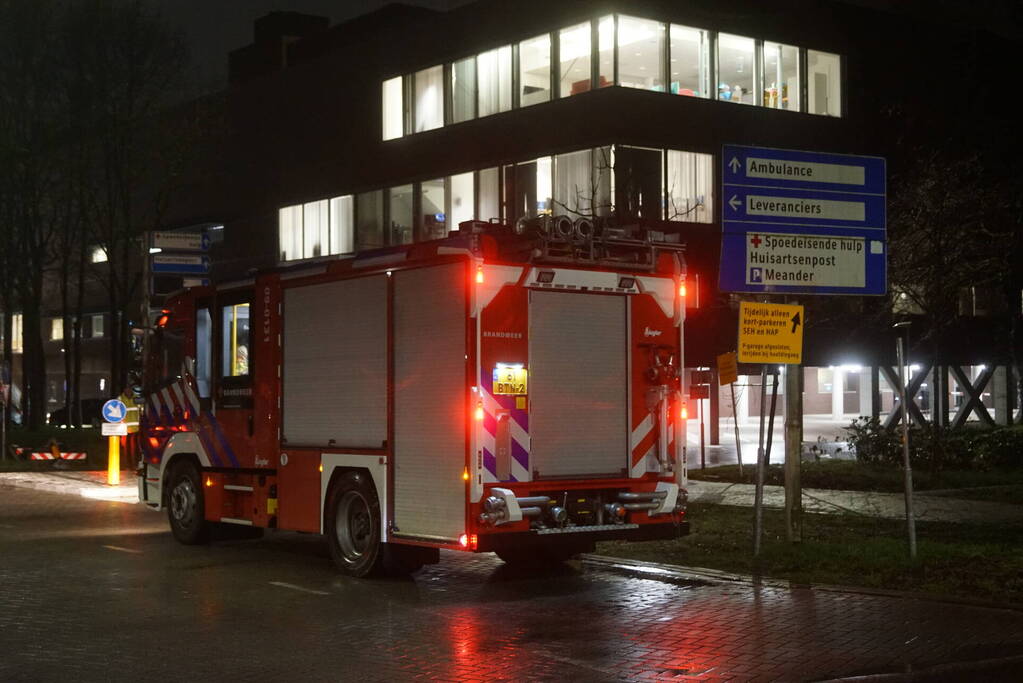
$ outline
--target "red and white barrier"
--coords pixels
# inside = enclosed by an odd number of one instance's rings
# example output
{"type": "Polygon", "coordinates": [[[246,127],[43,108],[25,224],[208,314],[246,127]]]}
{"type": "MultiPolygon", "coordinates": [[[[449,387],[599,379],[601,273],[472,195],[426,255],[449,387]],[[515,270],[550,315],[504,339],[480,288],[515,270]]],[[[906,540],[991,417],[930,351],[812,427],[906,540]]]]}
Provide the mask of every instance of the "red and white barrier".
{"type": "MultiPolygon", "coordinates": [[[[60,452],[60,459],[65,460],[86,460],[87,454],[83,452],[60,452]]],[[[47,452],[34,452],[30,453],[30,460],[54,460],[56,459],[53,453],[47,452]]]]}

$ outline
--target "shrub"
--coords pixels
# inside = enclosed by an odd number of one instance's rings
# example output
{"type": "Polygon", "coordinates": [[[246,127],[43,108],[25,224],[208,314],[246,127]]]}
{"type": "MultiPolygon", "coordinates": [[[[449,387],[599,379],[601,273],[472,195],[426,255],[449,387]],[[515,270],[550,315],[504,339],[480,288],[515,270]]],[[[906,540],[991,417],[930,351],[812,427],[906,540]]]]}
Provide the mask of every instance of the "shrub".
{"type": "MultiPolygon", "coordinates": [[[[914,425],[910,427],[910,459],[912,467],[937,471],[942,470],[1001,469],[1023,467],[1023,428],[1015,427],[980,428],[973,426],[952,429],[946,426],[936,429],[932,426],[922,427],[914,425]]],[[[896,466],[902,466],[902,426],[885,428],[876,417],[860,417],[845,429],[858,461],[863,463],[896,466]]]]}

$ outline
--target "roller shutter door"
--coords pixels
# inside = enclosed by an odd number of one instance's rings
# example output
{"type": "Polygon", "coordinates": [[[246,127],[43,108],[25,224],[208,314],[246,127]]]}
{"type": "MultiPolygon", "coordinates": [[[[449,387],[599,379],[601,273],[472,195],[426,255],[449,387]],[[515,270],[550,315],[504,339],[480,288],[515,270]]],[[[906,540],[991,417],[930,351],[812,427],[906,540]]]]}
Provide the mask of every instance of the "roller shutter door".
{"type": "Polygon", "coordinates": [[[466,264],[456,264],[396,272],[394,276],[395,498],[394,519],[398,535],[455,540],[465,531],[465,485],[462,474],[465,463],[467,405],[466,398],[466,264]]]}
{"type": "Polygon", "coordinates": [[[387,285],[385,275],[286,289],[284,293],[283,320],[283,437],[289,445],[381,448],[387,437],[387,285]]]}
{"type": "Polygon", "coordinates": [[[587,475],[621,475],[628,464],[627,389],[627,303],[625,297],[572,293],[531,291],[529,312],[529,366],[531,466],[541,477],[561,477],[587,475]]]}

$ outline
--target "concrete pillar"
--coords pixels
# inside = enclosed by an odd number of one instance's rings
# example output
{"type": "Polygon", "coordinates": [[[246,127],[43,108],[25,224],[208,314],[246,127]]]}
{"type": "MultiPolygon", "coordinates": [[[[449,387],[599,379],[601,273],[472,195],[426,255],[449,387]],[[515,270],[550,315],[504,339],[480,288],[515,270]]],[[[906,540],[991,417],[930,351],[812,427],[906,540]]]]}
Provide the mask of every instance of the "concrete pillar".
{"type": "Polygon", "coordinates": [[[844,370],[839,366],[835,366],[833,370],[832,395],[832,420],[842,420],[844,413],[844,370]]]}
{"type": "Polygon", "coordinates": [[[859,373],[859,416],[870,416],[875,415],[873,407],[874,402],[873,398],[876,392],[876,385],[874,381],[874,368],[868,366],[862,368],[859,373]]]}
{"type": "Polygon", "coordinates": [[[1007,425],[1011,423],[1011,401],[1010,380],[1011,374],[1006,366],[997,366],[991,381],[995,423],[999,425],[1007,425]]]}
{"type": "Polygon", "coordinates": [[[739,376],[737,384],[741,385],[737,389],[737,413],[736,418],[737,422],[740,426],[748,423],[749,405],[749,400],[750,392],[754,390],[750,383],[750,376],[739,376]]]}

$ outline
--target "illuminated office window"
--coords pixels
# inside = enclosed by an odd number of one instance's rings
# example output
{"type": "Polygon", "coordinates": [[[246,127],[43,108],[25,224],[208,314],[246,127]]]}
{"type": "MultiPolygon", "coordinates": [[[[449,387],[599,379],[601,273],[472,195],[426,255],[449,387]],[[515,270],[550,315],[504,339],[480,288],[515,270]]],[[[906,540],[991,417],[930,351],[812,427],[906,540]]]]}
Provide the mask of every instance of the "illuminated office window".
{"type": "Polygon", "coordinates": [[[403,77],[399,76],[382,82],[382,127],[384,140],[389,140],[401,137],[404,132],[403,77]]]}
{"type": "Polygon", "coordinates": [[[709,97],[709,44],[707,31],[673,24],[670,27],[669,87],[670,93],[689,96],[709,97]]]}
{"type": "Polygon", "coordinates": [[[713,221],[713,155],[671,150],[667,150],[666,220],[708,223],[713,221]]]}
{"type": "Polygon", "coordinates": [[[519,94],[521,107],[549,101],[550,95],[551,62],[550,58],[551,48],[550,34],[545,34],[519,43],[519,94]]]}
{"type": "Polygon", "coordinates": [[[414,113],[415,121],[414,132],[422,132],[439,128],[444,125],[443,94],[443,65],[438,65],[433,67],[416,72],[414,78],[415,99],[414,104],[414,113]]]}
{"type": "Polygon", "coordinates": [[[624,16],[619,16],[617,41],[618,49],[618,72],[619,84],[623,86],[664,92],[663,64],[665,31],[664,24],[654,21],[624,16]]]}
{"type": "Polygon", "coordinates": [[[754,95],[755,53],[755,43],[754,39],[721,33],[718,39],[718,100],[743,104],[752,104],[756,102],[754,95]]]}
{"type": "Polygon", "coordinates": [[[452,63],[451,73],[451,119],[454,124],[474,119],[476,115],[477,94],[476,87],[476,61],[475,56],[452,63]]]}
{"type": "Polygon", "coordinates": [[[511,46],[505,46],[477,55],[478,98],[478,116],[482,117],[506,111],[511,110],[512,80],[512,53],[511,46]]]}
{"type": "Polygon", "coordinates": [[[763,46],[763,106],[792,111],[800,111],[799,48],[777,43],[765,42],[763,46]]]}
{"type": "Polygon", "coordinates": [[[563,97],[590,90],[591,84],[591,25],[588,21],[574,26],[563,29],[559,32],[559,96],[563,97]]]}
{"type": "Polygon", "coordinates": [[[807,111],[810,113],[837,117],[841,116],[841,100],[840,77],[841,61],[838,55],[812,50],[807,50],[807,79],[808,101],[807,111]]]}

